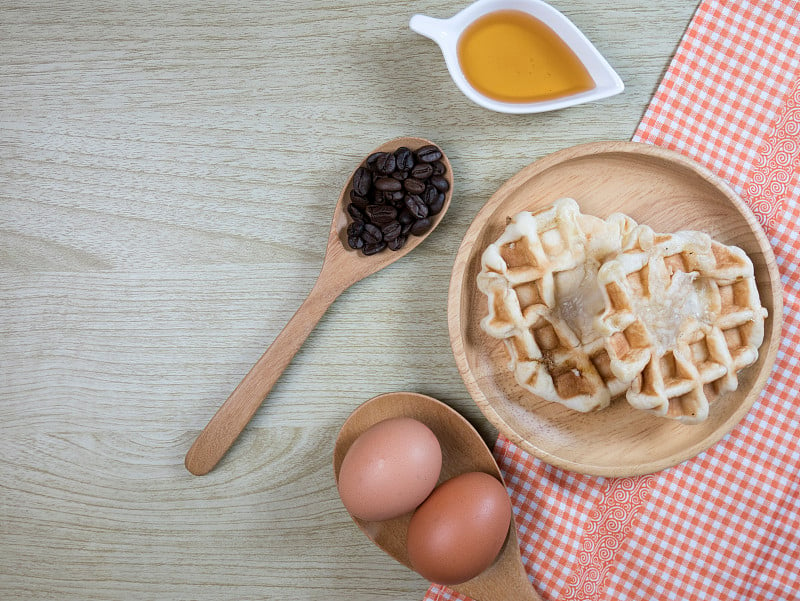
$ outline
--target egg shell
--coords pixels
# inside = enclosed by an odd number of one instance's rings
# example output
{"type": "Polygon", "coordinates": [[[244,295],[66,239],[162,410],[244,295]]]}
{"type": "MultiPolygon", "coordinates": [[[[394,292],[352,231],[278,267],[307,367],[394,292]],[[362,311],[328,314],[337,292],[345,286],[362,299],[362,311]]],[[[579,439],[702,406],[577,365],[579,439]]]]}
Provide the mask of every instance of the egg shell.
{"type": "Polygon", "coordinates": [[[410,562],[415,571],[432,582],[447,585],[459,584],[477,576],[491,565],[501,550],[507,536],[512,514],[511,503],[504,485],[494,477],[482,472],[467,472],[442,483],[415,512],[409,524],[407,536],[407,548],[410,562]]]}
{"type": "Polygon", "coordinates": [[[348,450],[341,464],[337,485],[343,503],[350,514],[366,521],[380,521],[394,518],[412,511],[420,505],[436,486],[442,466],[442,451],[436,435],[424,424],[412,418],[399,417],[381,421],[367,429],[356,439],[348,450]]]}

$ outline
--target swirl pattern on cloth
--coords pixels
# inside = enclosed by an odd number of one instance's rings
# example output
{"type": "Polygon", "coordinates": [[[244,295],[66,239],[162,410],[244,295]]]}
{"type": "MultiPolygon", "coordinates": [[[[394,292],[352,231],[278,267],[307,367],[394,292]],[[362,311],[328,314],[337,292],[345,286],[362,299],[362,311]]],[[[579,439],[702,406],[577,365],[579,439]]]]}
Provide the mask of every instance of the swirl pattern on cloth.
{"type": "Polygon", "coordinates": [[[791,184],[794,176],[800,167],[800,79],[797,79],[770,132],[762,143],[751,176],[744,189],[742,195],[766,230],[770,233],[775,231],[778,221],[784,210],[786,196],[791,192],[791,184]]]}
{"type": "Polygon", "coordinates": [[[599,599],[605,588],[611,565],[617,553],[633,529],[636,521],[649,498],[655,483],[655,476],[647,476],[639,478],[619,478],[607,480],[605,489],[596,506],[591,509],[577,556],[574,570],[566,580],[566,584],[559,598],[565,601],[573,601],[599,599]]]}

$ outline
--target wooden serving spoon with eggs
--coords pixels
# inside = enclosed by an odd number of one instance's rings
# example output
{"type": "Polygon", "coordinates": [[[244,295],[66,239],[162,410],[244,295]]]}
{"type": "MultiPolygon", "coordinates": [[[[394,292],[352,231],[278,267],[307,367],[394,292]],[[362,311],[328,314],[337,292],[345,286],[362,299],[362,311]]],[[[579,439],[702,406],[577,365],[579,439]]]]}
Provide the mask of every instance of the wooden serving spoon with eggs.
{"type": "MultiPolygon", "coordinates": [[[[350,447],[360,435],[372,426],[384,420],[397,417],[410,417],[426,425],[438,438],[442,453],[442,465],[439,482],[443,482],[468,472],[485,472],[502,481],[502,476],[492,454],[480,435],[464,417],[443,403],[425,395],[407,392],[397,392],[377,396],[358,407],[343,424],[335,444],[333,459],[334,472],[338,483],[341,465],[350,447]]],[[[452,590],[478,601],[542,601],[529,580],[521,559],[516,532],[513,520],[502,548],[493,564],[479,575],[463,583],[449,586],[452,590]]],[[[400,563],[413,570],[407,548],[407,532],[412,513],[394,519],[371,522],[350,515],[360,529],[380,548],[400,563]]]]}

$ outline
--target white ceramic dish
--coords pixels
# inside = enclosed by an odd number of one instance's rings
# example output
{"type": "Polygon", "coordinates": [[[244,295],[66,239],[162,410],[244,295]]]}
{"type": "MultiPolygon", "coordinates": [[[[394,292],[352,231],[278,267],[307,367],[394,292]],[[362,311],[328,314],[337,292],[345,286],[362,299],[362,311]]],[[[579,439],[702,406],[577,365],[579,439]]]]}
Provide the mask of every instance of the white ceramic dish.
{"type": "Polygon", "coordinates": [[[459,89],[471,100],[482,107],[499,112],[523,114],[550,111],[598,100],[615,95],[623,91],[624,85],[621,79],[605,59],[586,37],[567,17],[551,6],[540,0],[479,0],[448,19],[439,19],[417,14],[411,18],[409,25],[412,30],[436,42],[442,51],[448,71],[459,89]],[[459,38],[466,28],[481,16],[500,10],[516,10],[526,12],[549,26],[574,52],[587,69],[595,83],[595,87],[588,91],[551,100],[526,103],[501,102],[487,97],[471,86],[462,72],[457,55],[457,46],[459,38]]]}

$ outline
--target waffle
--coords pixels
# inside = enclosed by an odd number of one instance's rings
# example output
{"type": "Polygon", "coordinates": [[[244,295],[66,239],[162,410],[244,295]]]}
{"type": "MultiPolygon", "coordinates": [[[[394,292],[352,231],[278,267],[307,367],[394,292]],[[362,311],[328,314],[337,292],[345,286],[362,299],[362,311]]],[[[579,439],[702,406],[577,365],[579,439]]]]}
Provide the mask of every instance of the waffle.
{"type": "Polygon", "coordinates": [[[678,232],[674,234],[656,234],[647,226],[640,226],[624,251],[602,265],[598,272],[598,279],[604,298],[606,309],[597,324],[610,358],[609,369],[619,380],[631,383],[625,397],[631,406],[686,423],[697,423],[707,419],[710,399],[738,387],[737,371],[757,361],[759,347],[763,339],[766,310],[761,306],[750,260],[740,248],[724,245],[699,232],[678,232]]]}
{"type": "Polygon", "coordinates": [[[480,325],[487,334],[504,342],[516,382],[536,396],[582,412],[604,409],[614,398],[624,396],[632,407],[689,423],[706,419],[710,398],[737,387],[737,371],[756,361],[763,335],[766,312],[760,305],[751,263],[742,250],[721,244],[698,232],[660,234],[620,213],[604,220],[583,214],[573,199],[560,199],[542,213],[521,212],[510,219],[503,234],[484,251],[477,285],[488,299],[488,313],[480,325]]]}
{"type": "Polygon", "coordinates": [[[577,202],[571,199],[560,199],[549,210],[536,214],[522,212],[512,217],[501,237],[482,254],[482,269],[477,279],[478,287],[488,298],[488,314],[480,324],[489,335],[503,340],[510,358],[509,368],[522,387],[544,399],[561,403],[574,410],[586,412],[606,407],[612,398],[625,390],[628,386],[617,380],[609,370],[609,355],[593,321],[605,310],[601,292],[596,283],[596,274],[602,260],[619,252],[621,242],[637,224],[621,214],[605,220],[580,213],[577,202]]]}

